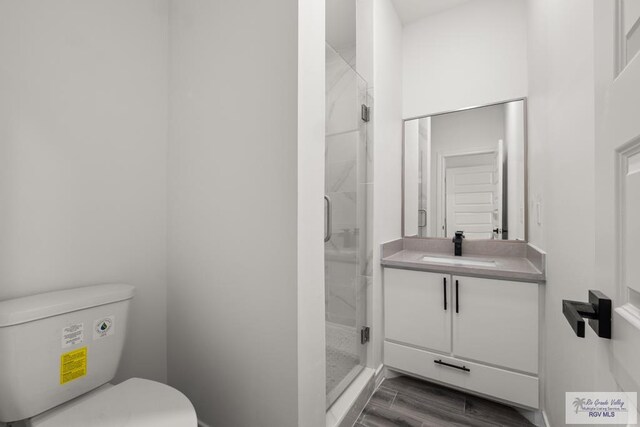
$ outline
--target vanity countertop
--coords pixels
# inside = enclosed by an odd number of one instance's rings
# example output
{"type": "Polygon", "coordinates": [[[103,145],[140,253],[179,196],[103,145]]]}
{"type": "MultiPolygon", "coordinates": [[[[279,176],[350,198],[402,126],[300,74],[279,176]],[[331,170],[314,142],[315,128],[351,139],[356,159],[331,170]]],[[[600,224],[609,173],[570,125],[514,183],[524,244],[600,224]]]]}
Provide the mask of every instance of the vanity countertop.
{"type": "Polygon", "coordinates": [[[531,245],[524,242],[512,241],[465,241],[463,245],[463,257],[453,257],[453,246],[451,239],[435,238],[403,238],[383,244],[381,252],[382,256],[381,264],[385,267],[427,271],[490,278],[540,282],[545,282],[545,253],[531,245]],[[424,256],[442,258],[446,261],[467,260],[473,263],[477,261],[483,262],[492,261],[495,266],[469,265],[453,264],[423,260],[424,256]]]}

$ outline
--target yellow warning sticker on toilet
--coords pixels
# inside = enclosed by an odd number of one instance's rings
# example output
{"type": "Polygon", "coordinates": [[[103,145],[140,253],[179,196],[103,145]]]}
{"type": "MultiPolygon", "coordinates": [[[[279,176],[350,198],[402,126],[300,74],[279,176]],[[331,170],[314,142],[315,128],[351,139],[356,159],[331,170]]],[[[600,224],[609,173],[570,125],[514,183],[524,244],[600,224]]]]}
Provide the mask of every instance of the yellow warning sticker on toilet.
{"type": "Polygon", "coordinates": [[[69,382],[86,375],[87,373],[87,346],[61,355],[60,374],[60,384],[62,385],[69,382]]]}

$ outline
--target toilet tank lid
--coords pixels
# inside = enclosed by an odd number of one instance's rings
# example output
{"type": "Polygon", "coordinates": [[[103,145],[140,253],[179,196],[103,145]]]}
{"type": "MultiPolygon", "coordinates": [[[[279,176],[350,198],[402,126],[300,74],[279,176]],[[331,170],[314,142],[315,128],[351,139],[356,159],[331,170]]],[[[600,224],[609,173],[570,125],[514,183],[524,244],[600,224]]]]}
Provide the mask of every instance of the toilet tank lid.
{"type": "Polygon", "coordinates": [[[85,309],[122,301],[133,298],[134,292],[134,287],[126,284],[103,284],[51,292],[2,301],[0,301],[0,328],[12,326],[85,309]]]}

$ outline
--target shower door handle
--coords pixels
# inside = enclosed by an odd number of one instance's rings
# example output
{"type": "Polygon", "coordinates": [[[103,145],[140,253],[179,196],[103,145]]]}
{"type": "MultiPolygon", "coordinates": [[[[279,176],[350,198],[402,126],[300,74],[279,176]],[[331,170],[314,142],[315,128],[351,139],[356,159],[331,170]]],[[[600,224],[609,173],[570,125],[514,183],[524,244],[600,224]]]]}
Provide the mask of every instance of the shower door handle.
{"type": "Polygon", "coordinates": [[[325,233],[324,242],[328,242],[331,239],[332,235],[332,220],[331,215],[332,217],[332,211],[331,200],[328,195],[325,195],[324,198],[325,202],[326,216],[325,223],[326,229],[325,233]]]}
{"type": "Polygon", "coordinates": [[[427,211],[424,209],[419,209],[418,211],[420,220],[419,221],[419,227],[425,227],[427,224],[427,211]],[[421,221],[421,219],[424,219],[424,222],[421,221]],[[425,216],[422,216],[419,214],[423,214],[425,216]]]}

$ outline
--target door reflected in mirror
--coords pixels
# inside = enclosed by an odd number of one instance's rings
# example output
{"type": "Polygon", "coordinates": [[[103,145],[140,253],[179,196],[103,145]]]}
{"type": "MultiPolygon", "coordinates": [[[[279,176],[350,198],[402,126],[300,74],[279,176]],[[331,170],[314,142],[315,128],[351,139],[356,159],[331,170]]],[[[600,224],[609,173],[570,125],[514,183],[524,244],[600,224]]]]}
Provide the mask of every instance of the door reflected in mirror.
{"type": "Polygon", "coordinates": [[[452,237],[458,230],[463,231],[467,239],[526,240],[526,114],[526,100],[514,101],[412,119],[404,121],[403,206],[403,224],[405,236],[426,237],[452,237]]]}

